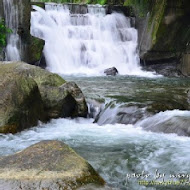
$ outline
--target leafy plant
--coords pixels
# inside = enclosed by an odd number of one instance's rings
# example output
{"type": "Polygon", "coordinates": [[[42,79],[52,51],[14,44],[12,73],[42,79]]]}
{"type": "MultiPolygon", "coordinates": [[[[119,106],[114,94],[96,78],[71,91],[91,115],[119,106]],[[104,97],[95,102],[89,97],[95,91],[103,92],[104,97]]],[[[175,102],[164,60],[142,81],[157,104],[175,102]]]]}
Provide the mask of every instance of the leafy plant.
{"type": "Polygon", "coordinates": [[[6,46],[6,35],[7,33],[11,33],[12,31],[5,26],[4,20],[0,20],[0,53],[2,50],[2,48],[6,46]]]}

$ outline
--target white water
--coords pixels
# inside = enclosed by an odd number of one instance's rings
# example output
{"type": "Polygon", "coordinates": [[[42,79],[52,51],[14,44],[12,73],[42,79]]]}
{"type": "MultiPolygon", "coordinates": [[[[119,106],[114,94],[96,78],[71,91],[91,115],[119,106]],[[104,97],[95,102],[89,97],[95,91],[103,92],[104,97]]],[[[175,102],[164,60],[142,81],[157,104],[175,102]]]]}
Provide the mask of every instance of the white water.
{"type": "Polygon", "coordinates": [[[20,11],[22,8],[22,4],[21,0],[17,0],[19,1],[16,3],[12,0],[3,0],[4,9],[5,17],[5,22],[7,27],[12,30],[12,33],[8,34],[7,37],[6,55],[6,60],[9,61],[17,61],[21,60],[21,56],[22,46],[21,39],[19,35],[17,33],[19,26],[19,22],[21,14],[22,11],[20,11]]]}
{"type": "MultiPolygon", "coordinates": [[[[62,140],[71,146],[82,156],[87,159],[104,178],[109,184],[120,189],[127,189],[134,190],[149,189],[153,190],[156,188],[146,188],[142,186],[140,187],[135,179],[130,179],[127,183],[126,176],[127,174],[138,173],[147,172],[153,176],[157,168],[160,173],[165,173],[166,175],[165,179],[169,178],[169,174],[180,173],[180,172],[187,173],[190,171],[190,139],[187,137],[180,137],[175,134],[163,134],[148,132],[144,131],[141,127],[130,125],[125,125],[119,124],[111,125],[109,124],[102,126],[92,123],[93,119],[85,119],[79,118],[74,120],[66,119],[61,119],[53,120],[48,124],[42,124],[38,127],[23,132],[15,135],[0,135],[0,154],[5,155],[25,148],[32,144],[36,143],[42,140],[62,140]]],[[[181,111],[176,112],[175,110],[170,112],[170,115],[187,115],[187,112],[181,111]]],[[[168,118],[168,112],[163,112],[162,115],[156,114],[161,119],[168,118]]]]}
{"type": "Polygon", "coordinates": [[[151,117],[145,119],[137,123],[136,125],[139,126],[143,127],[146,130],[157,132],[172,133],[172,132],[182,136],[190,136],[190,113],[189,111],[171,110],[173,111],[169,111],[161,112],[151,117]]]}
{"type": "Polygon", "coordinates": [[[49,71],[64,74],[74,74],[97,75],[102,75],[105,69],[112,67],[116,67],[121,75],[126,75],[154,76],[149,72],[143,72],[139,65],[139,58],[137,48],[137,30],[131,27],[130,18],[126,18],[124,15],[117,13],[113,13],[109,15],[106,15],[105,8],[97,5],[88,7],[88,14],[71,14],[67,6],[59,4],[46,4],[46,11],[36,6],[32,6],[37,12],[32,12],[31,27],[31,34],[37,37],[44,39],[46,43],[44,50],[45,55],[49,71]]]}

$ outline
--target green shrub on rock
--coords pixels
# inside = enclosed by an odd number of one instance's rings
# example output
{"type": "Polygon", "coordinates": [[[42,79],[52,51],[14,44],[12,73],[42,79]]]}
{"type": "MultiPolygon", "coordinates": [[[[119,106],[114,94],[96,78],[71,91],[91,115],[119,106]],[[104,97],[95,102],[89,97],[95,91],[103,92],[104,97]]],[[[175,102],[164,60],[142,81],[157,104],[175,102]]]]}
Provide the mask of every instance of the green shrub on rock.
{"type": "Polygon", "coordinates": [[[6,46],[6,35],[7,33],[11,33],[11,30],[6,27],[4,21],[5,20],[0,20],[0,53],[2,50],[2,48],[6,46]]]}

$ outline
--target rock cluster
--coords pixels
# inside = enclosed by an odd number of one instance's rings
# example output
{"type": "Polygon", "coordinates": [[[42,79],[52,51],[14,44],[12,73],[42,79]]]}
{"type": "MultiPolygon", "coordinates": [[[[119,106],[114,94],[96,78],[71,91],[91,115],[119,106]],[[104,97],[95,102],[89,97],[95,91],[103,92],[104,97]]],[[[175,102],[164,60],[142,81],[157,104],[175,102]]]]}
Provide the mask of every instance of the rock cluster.
{"type": "Polygon", "coordinates": [[[85,117],[87,114],[88,110],[85,99],[81,91],[75,83],[67,82],[62,78],[59,75],[51,73],[38,67],[34,66],[21,62],[12,62],[8,63],[4,62],[0,62],[0,129],[0,133],[15,133],[21,131],[37,124],[39,120],[45,122],[52,118],[67,117],[76,117],[80,116],[85,117]]]}

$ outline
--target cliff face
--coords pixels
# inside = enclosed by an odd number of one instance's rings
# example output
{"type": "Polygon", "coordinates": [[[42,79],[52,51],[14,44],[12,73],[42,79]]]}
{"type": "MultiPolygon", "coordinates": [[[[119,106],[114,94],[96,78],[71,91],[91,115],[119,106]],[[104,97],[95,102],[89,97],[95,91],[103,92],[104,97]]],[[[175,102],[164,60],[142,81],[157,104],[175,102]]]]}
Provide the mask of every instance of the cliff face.
{"type": "Polygon", "coordinates": [[[30,27],[31,7],[30,0],[12,0],[11,3],[11,10],[10,8],[10,4],[5,4],[10,2],[8,2],[1,0],[0,1],[0,18],[4,19],[6,23],[13,22],[13,29],[18,35],[21,41],[21,48],[19,45],[20,56],[21,60],[26,62],[29,63],[34,63],[38,61],[41,57],[44,41],[33,37],[30,34],[30,27]],[[5,15],[11,15],[9,14],[13,14],[12,18],[13,20],[14,21],[10,21],[10,18],[5,15]],[[13,10],[14,8],[14,11],[10,11],[13,10]],[[15,22],[14,19],[15,17],[15,22]]]}
{"type": "Polygon", "coordinates": [[[3,1],[0,1],[0,19],[2,19],[4,14],[3,5],[3,1]]]}
{"type": "Polygon", "coordinates": [[[190,69],[188,69],[190,62],[188,52],[187,53],[188,48],[187,46],[190,40],[190,1],[186,0],[144,0],[140,1],[136,0],[126,0],[124,5],[129,5],[133,7],[135,11],[136,15],[136,26],[139,32],[139,43],[140,55],[141,59],[147,62],[157,62],[170,59],[174,59],[179,60],[181,64],[179,67],[184,75],[190,75],[190,69]]]}

